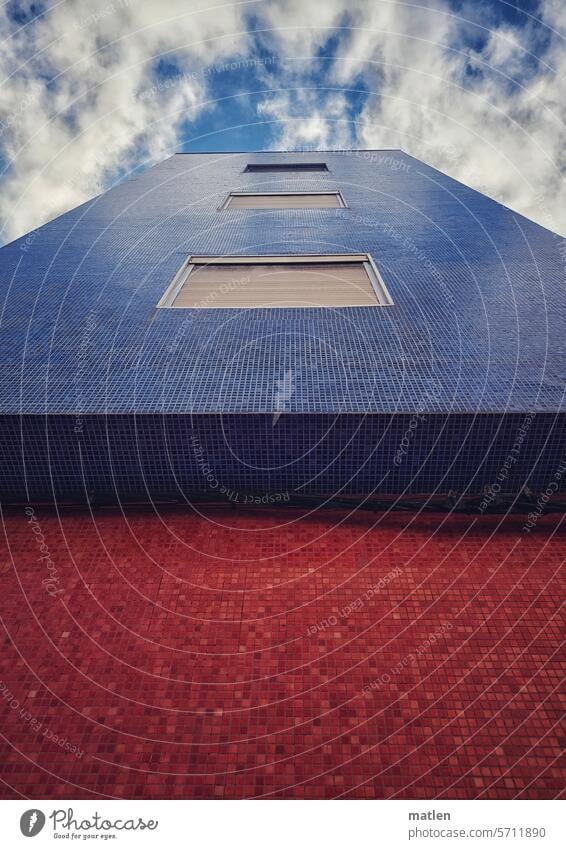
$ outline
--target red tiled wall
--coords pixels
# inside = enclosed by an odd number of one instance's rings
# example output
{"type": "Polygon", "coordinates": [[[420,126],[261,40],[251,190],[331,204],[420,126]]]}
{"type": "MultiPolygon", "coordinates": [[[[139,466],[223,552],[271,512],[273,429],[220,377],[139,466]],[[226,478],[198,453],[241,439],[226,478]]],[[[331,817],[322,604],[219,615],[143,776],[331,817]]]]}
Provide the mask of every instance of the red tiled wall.
{"type": "Polygon", "coordinates": [[[103,510],[94,513],[36,511],[34,523],[20,509],[5,514],[1,561],[3,642],[0,658],[1,776],[4,797],[173,797],[550,798],[561,792],[562,710],[559,695],[566,660],[560,654],[560,604],[565,594],[558,575],[565,547],[560,518],[543,517],[531,535],[522,533],[523,518],[400,514],[378,515],[321,510],[305,516],[297,510],[214,508],[201,515],[172,508],[160,512],[103,510]]]}

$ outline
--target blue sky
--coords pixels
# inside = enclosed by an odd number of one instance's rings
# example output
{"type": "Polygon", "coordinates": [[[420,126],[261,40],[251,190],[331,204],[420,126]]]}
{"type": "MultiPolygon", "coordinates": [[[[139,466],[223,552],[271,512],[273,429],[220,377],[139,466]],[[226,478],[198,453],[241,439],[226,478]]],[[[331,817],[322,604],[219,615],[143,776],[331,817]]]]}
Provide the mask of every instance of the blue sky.
{"type": "Polygon", "coordinates": [[[566,164],[566,4],[560,0],[497,0],[400,2],[396,0],[254,0],[230,4],[211,0],[81,0],[33,3],[20,0],[2,7],[0,129],[2,242],[9,240],[93,196],[134,170],[162,159],[176,151],[399,147],[561,233],[566,231],[564,171],[566,164]]]}

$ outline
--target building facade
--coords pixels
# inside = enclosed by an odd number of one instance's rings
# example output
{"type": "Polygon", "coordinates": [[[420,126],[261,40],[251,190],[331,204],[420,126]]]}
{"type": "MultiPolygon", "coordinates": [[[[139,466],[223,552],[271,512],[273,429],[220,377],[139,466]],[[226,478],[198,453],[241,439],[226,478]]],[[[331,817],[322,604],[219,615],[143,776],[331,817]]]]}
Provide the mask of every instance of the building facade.
{"type": "Polygon", "coordinates": [[[196,494],[229,499],[233,492],[270,500],[295,494],[401,495],[406,493],[476,495],[565,490],[564,348],[566,252],[564,239],[402,152],[385,150],[297,153],[177,154],[0,250],[2,378],[0,417],[1,457],[0,497],[5,501],[188,498],[196,494]]]}

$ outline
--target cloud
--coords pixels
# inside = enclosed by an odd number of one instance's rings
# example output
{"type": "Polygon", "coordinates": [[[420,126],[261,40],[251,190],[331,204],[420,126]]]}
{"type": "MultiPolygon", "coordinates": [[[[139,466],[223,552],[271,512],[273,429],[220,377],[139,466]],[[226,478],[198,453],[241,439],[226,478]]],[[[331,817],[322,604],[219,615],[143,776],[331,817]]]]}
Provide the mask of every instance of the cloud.
{"type": "MultiPolygon", "coordinates": [[[[332,20],[347,16],[349,27],[339,42],[320,97],[321,105],[300,115],[301,97],[275,95],[268,104],[260,104],[260,113],[277,115],[281,123],[278,139],[286,148],[303,147],[310,134],[328,146],[339,146],[346,131],[338,113],[325,111],[328,86],[339,86],[346,90],[362,85],[368,91],[365,103],[350,133],[360,147],[398,147],[555,230],[566,232],[566,187],[563,177],[566,164],[566,59],[565,40],[566,8],[559,2],[542,3],[540,23],[525,16],[520,24],[490,20],[490,5],[474,4],[455,16],[447,2],[439,2],[419,7],[392,2],[368,3],[334,3],[332,20]]],[[[309,51],[304,32],[298,33],[291,29],[279,32],[280,49],[289,59],[296,50],[309,51]]],[[[318,53],[322,32],[313,33],[310,55],[318,53]]],[[[289,87],[297,86],[297,72],[290,72],[289,87]]]]}
{"type": "Polygon", "coordinates": [[[353,146],[355,133],[348,115],[348,104],[346,96],[338,92],[324,93],[314,90],[297,88],[294,92],[281,92],[260,103],[258,107],[258,114],[267,120],[276,121],[282,128],[274,145],[277,149],[290,150],[299,148],[324,149],[331,147],[349,148],[353,146]]]}
{"type": "MultiPolygon", "coordinates": [[[[6,166],[0,198],[1,240],[7,241],[96,194],[137,165],[157,161],[179,148],[187,125],[213,110],[220,80],[205,70],[232,58],[275,54],[280,61],[254,68],[247,84],[268,93],[238,100],[243,125],[258,117],[273,126],[271,147],[399,147],[556,230],[566,232],[566,190],[563,177],[566,160],[566,53],[565,47],[566,9],[562,0],[543,0],[537,20],[526,15],[495,15],[496,3],[460,3],[457,15],[447,0],[411,4],[385,0],[272,0],[224,4],[210,0],[105,0],[68,0],[50,4],[38,14],[36,4],[20,2],[2,6],[0,21],[5,36],[0,52],[4,81],[0,86],[0,150],[6,166]]],[[[222,95],[239,88],[236,73],[223,82],[222,95]]]]}
{"type": "Polygon", "coordinates": [[[102,0],[100,6],[86,0],[54,4],[44,13],[33,17],[33,7],[19,4],[17,19],[5,4],[0,12],[0,28],[7,34],[0,48],[0,66],[5,80],[0,87],[0,145],[6,166],[0,200],[1,238],[5,242],[98,193],[117,177],[141,162],[156,161],[175,151],[183,122],[198,115],[207,85],[205,70],[208,64],[246,50],[247,38],[242,20],[244,6],[207,2],[171,0],[144,3],[137,0],[102,0]],[[180,69],[172,86],[156,88],[156,63],[161,59],[180,69]]]}

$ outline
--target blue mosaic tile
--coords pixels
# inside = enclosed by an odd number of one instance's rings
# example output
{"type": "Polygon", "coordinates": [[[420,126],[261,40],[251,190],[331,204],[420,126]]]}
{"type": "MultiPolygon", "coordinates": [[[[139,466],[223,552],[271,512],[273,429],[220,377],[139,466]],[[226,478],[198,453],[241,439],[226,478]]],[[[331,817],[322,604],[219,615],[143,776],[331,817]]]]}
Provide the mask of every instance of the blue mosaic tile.
{"type": "MultiPolygon", "coordinates": [[[[550,414],[535,414],[529,421],[516,462],[505,465],[511,449],[526,421],[524,414],[466,416],[457,414],[424,416],[417,421],[410,415],[312,415],[284,414],[275,422],[272,415],[261,414],[249,416],[227,415],[49,416],[3,417],[0,450],[3,498],[8,501],[94,500],[171,498],[183,501],[196,493],[230,501],[230,493],[251,494],[286,493],[328,495],[455,493],[466,495],[480,495],[487,485],[502,481],[502,492],[517,492],[527,486],[535,492],[544,489],[554,476],[566,443],[566,428],[550,414]]],[[[564,489],[564,473],[557,489],[564,489]]]]}
{"type": "MultiPolygon", "coordinates": [[[[113,438],[119,439],[122,423],[129,440],[140,425],[148,448],[162,459],[157,436],[163,421],[186,438],[189,417],[205,416],[211,436],[222,432],[221,421],[239,422],[240,441],[273,459],[286,452],[293,458],[308,429],[324,434],[328,416],[337,416],[346,443],[354,422],[363,422],[364,439],[353,437],[361,458],[384,426],[399,437],[411,414],[429,417],[417,428],[423,452],[444,421],[435,456],[414,484],[408,462],[389,476],[383,490],[465,486],[490,448],[493,420],[511,442],[523,412],[533,410],[547,443],[544,473],[534,447],[518,477],[546,475],[560,462],[563,433],[566,246],[564,239],[398,150],[312,154],[178,154],[0,250],[0,286],[2,293],[0,408],[2,434],[11,434],[16,416],[25,415],[28,474],[44,492],[49,459],[41,435],[46,427],[72,453],[91,446],[94,465],[104,429],[97,416],[111,417],[113,438]],[[252,254],[371,253],[395,303],[389,308],[159,310],[155,307],[188,254],[252,254]],[[286,191],[341,190],[348,209],[217,210],[231,190],[286,191]],[[325,160],[329,172],[244,173],[246,163],[325,160]],[[458,448],[457,423],[473,431],[475,442],[465,441],[470,455],[444,477],[458,448]],[[73,443],[67,421],[79,417],[89,423],[73,443]],[[260,424],[279,411],[284,414],[274,430],[260,424]],[[250,413],[258,415],[258,422],[242,426],[250,413]],[[281,393],[287,379],[293,386],[281,393]]],[[[343,445],[336,435],[320,454],[311,449],[302,466],[273,482],[278,487],[304,486],[310,472],[321,473],[312,491],[345,485],[365,490],[374,485],[386,460],[358,469],[356,457],[331,462],[332,473],[321,466],[343,445]]],[[[7,436],[0,493],[16,497],[21,449],[7,436]]],[[[221,453],[225,478],[259,488],[273,485],[265,470],[259,477],[231,468],[228,456],[221,453]]],[[[77,490],[75,460],[58,468],[56,485],[77,490]]],[[[89,466],[93,486],[108,488],[111,459],[100,461],[101,476],[89,466]]],[[[181,489],[198,485],[193,458],[188,454],[181,489]]],[[[157,492],[170,491],[172,477],[165,472],[149,475],[157,492]]],[[[125,488],[142,473],[118,462],[125,488]]],[[[474,482],[480,492],[491,472],[474,482]]],[[[414,438],[411,463],[419,462],[414,438]]]]}

